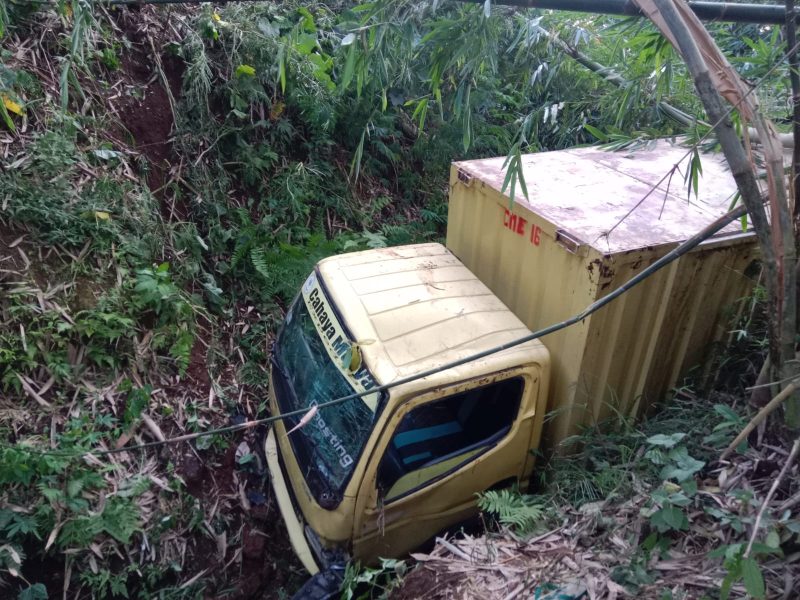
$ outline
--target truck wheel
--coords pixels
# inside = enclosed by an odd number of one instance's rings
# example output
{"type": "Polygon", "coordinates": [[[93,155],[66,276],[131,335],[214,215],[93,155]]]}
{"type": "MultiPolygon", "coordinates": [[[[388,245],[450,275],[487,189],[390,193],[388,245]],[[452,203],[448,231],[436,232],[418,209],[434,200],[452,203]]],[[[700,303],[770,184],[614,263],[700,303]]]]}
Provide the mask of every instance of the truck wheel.
{"type": "Polygon", "coordinates": [[[336,564],[331,566],[327,569],[319,572],[306,581],[304,585],[292,596],[292,600],[332,600],[340,597],[341,591],[341,586],[344,579],[345,565],[341,564],[336,564]]]}

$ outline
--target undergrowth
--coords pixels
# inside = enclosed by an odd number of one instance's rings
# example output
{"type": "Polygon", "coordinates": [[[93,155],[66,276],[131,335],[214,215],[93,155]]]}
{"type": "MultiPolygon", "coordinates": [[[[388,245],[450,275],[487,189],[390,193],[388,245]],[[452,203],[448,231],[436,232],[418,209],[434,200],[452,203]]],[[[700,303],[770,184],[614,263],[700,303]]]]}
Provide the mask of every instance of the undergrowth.
{"type": "MultiPolygon", "coordinates": [[[[451,158],[459,155],[457,129],[442,122],[430,135],[410,136],[400,128],[401,102],[392,114],[376,114],[368,98],[341,90],[341,24],[350,18],[321,5],[310,11],[299,4],[230,5],[223,10],[177,10],[172,16],[174,38],[160,27],[166,17],[155,10],[92,12],[87,4],[60,2],[54,9],[13,6],[1,15],[4,33],[0,71],[2,126],[10,137],[0,173],[0,240],[3,246],[0,346],[0,427],[5,443],[0,449],[0,584],[10,597],[45,598],[67,591],[80,597],[191,598],[213,589],[216,597],[244,597],[261,588],[277,596],[292,581],[294,564],[289,558],[279,567],[235,553],[254,529],[279,529],[275,513],[268,524],[231,501],[243,493],[247,503],[263,507],[263,475],[240,455],[231,473],[225,465],[234,451],[257,441],[222,435],[200,438],[186,454],[181,449],[80,458],[80,453],[204,429],[265,415],[269,342],[285,308],[315,262],[331,253],[441,239],[446,216],[446,178],[451,158]],[[153,111],[168,112],[175,120],[155,138],[136,119],[153,111]],[[24,39],[39,39],[30,62],[17,49],[24,39]],[[148,102],[168,87],[161,106],[148,102]],[[358,153],[357,178],[353,175],[352,154],[358,153]]],[[[475,147],[497,155],[501,150],[482,141],[475,147]]]]}
{"type": "MultiPolygon", "coordinates": [[[[691,396],[683,389],[658,414],[640,424],[617,420],[596,425],[565,441],[564,448],[539,469],[533,493],[513,488],[488,491],[477,496],[488,527],[485,538],[472,542],[491,550],[495,539],[510,535],[522,548],[527,541],[547,538],[549,533],[567,530],[571,544],[588,544],[598,556],[615,551],[622,538],[634,547],[611,572],[612,582],[633,597],[726,599],[735,597],[766,598],[765,576],[797,547],[800,522],[788,512],[761,521],[748,554],[747,547],[765,489],[771,481],[742,481],[726,489],[725,472],[749,472],[745,458],[744,469],[718,467],[720,452],[728,446],[748,420],[743,406],[731,405],[723,395],[715,402],[691,396]],[[664,575],[655,568],[661,562],[680,557],[696,552],[698,565],[703,564],[706,573],[720,568],[720,586],[698,595],[694,589],[680,585],[680,577],[660,588],[652,586],[664,575]]],[[[380,567],[359,569],[351,565],[344,583],[345,597],[386,598],[399,589],[402,598],[404,580],[414,566],[387,560],[380,567]]],[[[548,586],[547,571],[532,573],[532,585],[548,586]]],[[[500,553],[498,566],[491,561],[482,568],[500,568],[509,557],[500,553]]],[[[746,442],[737,449],[745,457],[746,442]]]]}
{"type": "MultiPolygon", "coordinates": [[[[725,574],[720,589],[700,597],[728,599],[735,584],[741,585],[749,598],[766,598],[762,561],[779,559],[795,547],[800,524],[789,512],[760,521],[757,532],[750,538],[761,501],[750,482],[728,488],[722,476],[729,471],[722,467],[718,480],[711,479],[711,472],[719,473],[718,458],[748,421],[742,407],[678,395],[657,414],[640,425],[626,422],[602,423],[564,442],[566,450],[550,459],[541,473],[535,497],[511,490],[483,493],[478,505],[516,533],[524,536],[558,527],[564,512],[598,516],[601,530],[630,527],[637,532],[637,552],[630,557],[628,565],[613,571],[613,580],[635,595],[641,586],[652,584],[659,577],[652,569],[653,562],[686,552],[688,547],[708,549],[698,559],[716,561],[725,574]],[[616,510],[632,503],[640,508],[640,524],[633,525],[612,519],[616,510]]],[[[662,598],[688,593],[685,589],[663,588],[662,598]]],[[[744,441],[737,450],[744,452],[748,446],[744,441]]],[[[597,544],[604,536],[598,531],[597,544]]]]}
{"type": "MultiPolygon", "coordinates": [[[[0,594],[4,597],[148,598],[245,597],[267,592],[278,598],[301,578],[263,491],[263,474],[252,468],[256,436],[214,435],[184,446],[90,457],[84,451],[107,450],[264,416],[270,341],[300,283],[319,259],[339,252],[443,239],[449,166],[453,160],[559,148],[592,141],[591,126],[624,135],[675,133],[675,126],[652,108],[653,100],[681,90],[687,81],[668,48],[643,44],[662,68],[652,77],[652,62],[621,60],[617,45],[595,36],[598,58],[620,62],[637,85],[616,91],[553,48],[540,25],[585,45],[590,38],[589,23],[494,7],[408,3],[231,3],[220,7],[102,7],[91,2],[58,0],[53,4],[0,3],[0,320],[0,594]],[[269,531],[271,563],[253,541],[269,531]]],[[[548,497],[527,498],[500,492],[481,501],[503,524],[531,532],[554,517],[557,502],[583,503],[626,493],[671,465],[684,474],[710,459],[697,430],[720,416],[737,425],[739,416],[704,413],[686,429],[661,427],[687,437],[654,443],[650,429],[582,440],[595,449],[555,468],[548,497]]],[[[666,478],[682,488],[651,504],[655,529],[681,529],[685,501],[700,502],[677,477],[666,478]]],[[[755,53],[762,67],[772,49],[756,45],[755,53]]],[[[366,579],[384,581],[377,570],[366,579]]]]}

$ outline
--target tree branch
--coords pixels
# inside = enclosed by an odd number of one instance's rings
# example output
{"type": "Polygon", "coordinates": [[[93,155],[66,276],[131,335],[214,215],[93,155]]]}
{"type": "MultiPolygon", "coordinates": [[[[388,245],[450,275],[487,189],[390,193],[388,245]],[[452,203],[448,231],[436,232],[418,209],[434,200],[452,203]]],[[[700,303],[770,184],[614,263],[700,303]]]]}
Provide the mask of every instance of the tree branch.
{"type": "Polygon", "coordinates": [[[765,405],[758,412],[744,428],[728,446],[720,457],[720,460],[724,460],[735,450],[738,445],[748,437],[751,432],[795,392],[800,386],[797,381],[791,381],[784,389],[765,405]]]}
{"type": "Polygon", "coordinates": [[[758,533],[763,515],[776,491],[786,474],[790,469],[800,450],[800,438],[795,440],[788,457],[778,476],[774,481],[767,495],[762,503],[757,516],[746,550],[743,555],[745,558],[749,556],[758,533]]]}

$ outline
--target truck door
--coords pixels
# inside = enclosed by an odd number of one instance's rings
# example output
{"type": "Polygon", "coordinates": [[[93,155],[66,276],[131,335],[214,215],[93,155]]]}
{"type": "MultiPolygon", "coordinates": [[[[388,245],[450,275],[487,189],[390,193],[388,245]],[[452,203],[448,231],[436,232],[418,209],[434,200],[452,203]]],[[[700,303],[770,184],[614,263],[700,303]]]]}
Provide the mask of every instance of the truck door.
{"type": "Polygon", "coordinates": [[[524,372],[500,374],[414,397],[400,406],[389,420],[366,471],[356,508],[353,554],[358,560],[373,561],[378,557],[393,557],[405,554],[448,527],[467,519],[476,513],[476,494],[502,482],[507,483],[523,477],[533,426],[540,379],[524,372]]]}

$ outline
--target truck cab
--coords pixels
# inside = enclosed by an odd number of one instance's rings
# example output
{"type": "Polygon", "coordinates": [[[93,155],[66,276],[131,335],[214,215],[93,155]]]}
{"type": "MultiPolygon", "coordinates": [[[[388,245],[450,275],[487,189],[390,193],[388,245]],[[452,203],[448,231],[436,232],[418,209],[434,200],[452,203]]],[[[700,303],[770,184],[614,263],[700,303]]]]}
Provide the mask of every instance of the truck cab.
{"type": "Polygon", "coordinates": [[[382,391],[369,391],[517,339],[530,331],[494,294],[446,248],[438,243],[394,248],[375,249],[332,257],[319,262],[288,311],[273,348],[270,373],[270,409],[275,415],[314,407],[328,401],[363,391],[364,396],[313,411],[302,423],[303,414],[277,421],[267,436],[266,451],[271,481],[295,551],[310,574],[346,557],[373,564],[379,557],[401,557],[440,532],[476,514],[476,493],[517,483],[525,487],[532,473],[546,406],[550,358],[547,349],[537,340],[382,391]]]}

